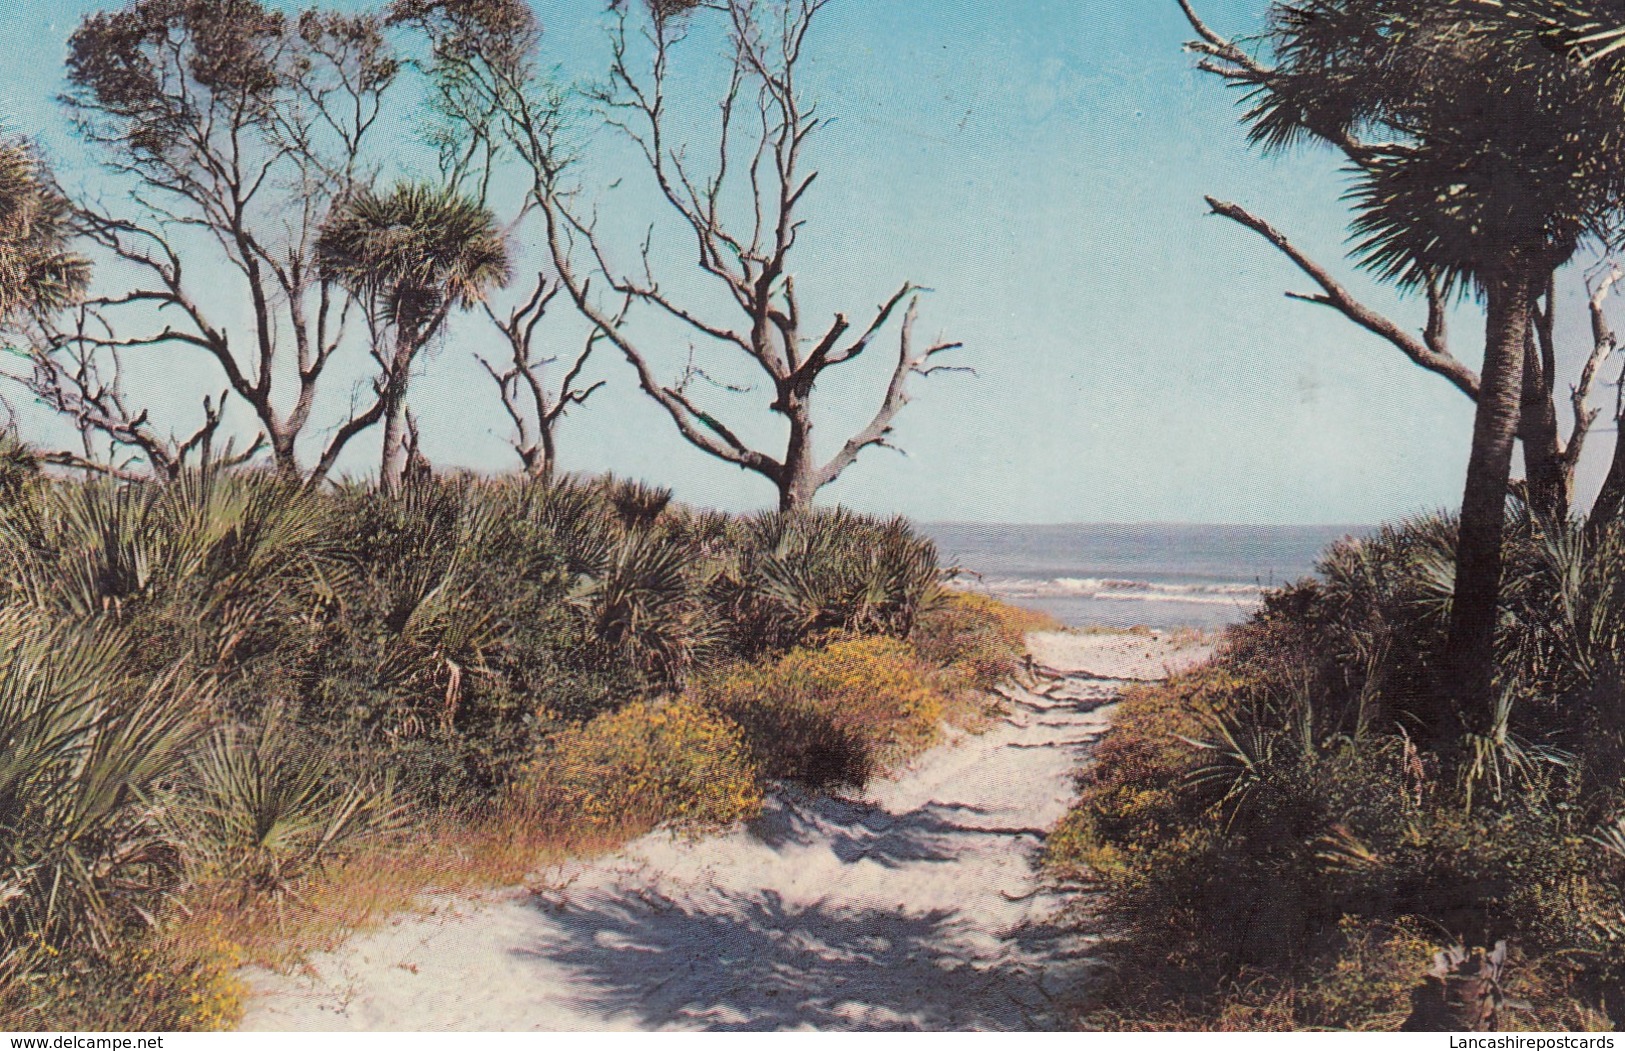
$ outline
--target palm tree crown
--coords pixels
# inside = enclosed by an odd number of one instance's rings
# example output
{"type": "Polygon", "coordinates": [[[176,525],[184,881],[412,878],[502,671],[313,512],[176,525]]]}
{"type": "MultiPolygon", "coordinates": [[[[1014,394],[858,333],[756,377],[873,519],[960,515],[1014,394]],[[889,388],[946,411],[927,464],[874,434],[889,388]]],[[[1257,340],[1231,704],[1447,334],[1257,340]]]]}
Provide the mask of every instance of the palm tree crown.
{"type": "Polygon", "coordinates": [[[370,306],[375,323],[427,336],[449,309],[477,304],[489,289],[506,283],[510,273],[507,247],[490,210],[450,188],[406,182],[383,194],[367,189],[339,205],[323,227],[316,249],[323,276],[342,285],[370,306]]]}
{"type": "Polygon", "coordinates": [[[413,424],[407,410],[407,393],[414,359],[438,331],[451,310],[481,301],[488,289],[505,283],[509,276],[508,249],[489,209],[449,188],[407,182],[382,195],[368,189],[340,203],[325,222],[315,248],[322,279],[337,282],[365,305],[373,328],[374,354],[383,369],[378,382],[379,402],[367,425],[381,418],[385,424],[379,480],[387,493],[400,492],[415,445],[413,424]]]}
{"type": "MultiPolygon", "coordinates": [[[[1537,0],[1276,0],[1265,37],[1277,63],[1271,68],[1241,56],[1215,70],[1250,88],[1248,122],[1253,140],[1273,150],[1319,140],[1339,148],[1352,163],[1355,254],[1364,267],[1401,286],[1425,286],[1434,297],[1471,285],[1485,301],[1485,355],[1460,520],[1450,635],[1442,676],[1470,734],[1488,733],[1495,707],[1495,654],[1506,499],[1514,451],[1520,432],[1526,359],[1533,357],[1535,300],[1588,237],[1609,237],[1625,207],[1625,166],[1617,162],[1625,131],[1620,88],[1602,64],[1575,60],[1552,41],[1546,24],[1526,13],[1537,0]]],[[[1426,716],[1430,733],[1448,734],[1451,723],[1436,710],[1426,716]]]]}
{"type": "Polygon", "coordinates": [[[89,282],[90,263],[69,249],[72,234],[72,207],[52,183],[41,161],[24,141],[0,139],[0,320],[10,319],[23,312],[56,310],[75,302],[89,282]]]}
{"type": "Polygon", "coordinates": [[[1625,114],[1618,89],[1600,68],[1568,59],[1499,4],[1473,0],[1300,0],[1274,6],[1267,36],[1278,64],[1255,90],[1247,117],[1254,141],[1274,150],[1307,140],[1331,141],[1351,153],[1356,179],[1348,195],[1355,208],[1356,256],[1379,276],[1403,285],[1477,283],[1510,254],[1548,271],[1568,260],[1587,236],[1606,236],[1615,224],[1625,195],[1625,168],[1614,160],[1625,143],[1625,114]]]}

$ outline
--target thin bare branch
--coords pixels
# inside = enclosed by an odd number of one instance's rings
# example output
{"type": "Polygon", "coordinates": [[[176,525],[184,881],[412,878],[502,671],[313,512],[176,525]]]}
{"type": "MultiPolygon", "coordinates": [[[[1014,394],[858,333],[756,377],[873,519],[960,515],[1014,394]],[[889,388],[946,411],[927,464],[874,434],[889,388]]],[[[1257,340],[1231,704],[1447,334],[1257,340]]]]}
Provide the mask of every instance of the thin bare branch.
{"type": "Polygon", "coordinates": [[[1606,303],[1625,274],[1617,264],[1612,264],[1600,278],[1587,280],[1588,308],[1592,338],[1592,346],[1577,381],[1570,391],[1570,403],[1574,418],[1569,440],[1564,451],[1564,464],[1571,475],[1577,466],[1581,452],[1596,420],[1600,414],[1600,409],[1589,404],[1598,377],[1603,365],[1619,346],[1616,334],[1606,315],[1606,303]]]}
{"type": "Polygon", "coordinates": [[[818,472],[819,486],[828,484],[855,461],[865,448],[872,446],[891,447],[890,437],[895,418],[909,401],[908,382],[911,376],[928,374],[943,367],[929,367],[929,361],[937,355],[961,348],[963,344],[956,342],[937,342],[919,354],[914,351],[914,331],[918,315],[919,295],[915,294],[910,300],[899,338],[899,355],[880,408],[866,426],[846,442],[842,447],[818,472]]]}
{"type": "Polygon", "coordinates": [[[1430,314],[1424,337],[1419,338],[1360,302],[1323,267],[1298,248],[1280,231],[1267,222],[1235,204],[1207,196],[1206,200],[1213,213],[1229,219],[1257,233],[1288,258],[1321,288],[1321,293],[1309,295],[1290,293],[1288,297],[1334,309],[1359,326],[1388,341],[1416,364],[1443,377],[1469,397],[1476,400],[1479,389],[1479,375],[1445,349],[1444,302],[1436,292],[1430,296],[1430,314]]]}

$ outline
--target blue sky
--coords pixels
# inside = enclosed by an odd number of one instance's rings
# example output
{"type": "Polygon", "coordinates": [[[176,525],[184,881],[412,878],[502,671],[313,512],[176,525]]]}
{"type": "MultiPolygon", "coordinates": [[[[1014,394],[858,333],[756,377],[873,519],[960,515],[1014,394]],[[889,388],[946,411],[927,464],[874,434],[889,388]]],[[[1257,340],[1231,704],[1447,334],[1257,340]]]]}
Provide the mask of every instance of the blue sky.
{"type": "MultiPolygon", "coordinates": [[[[1270,217],[1375,304],[1414,326],[1422,310],[1374,285],[1342,262],[1346,218],[1335,160],[1322,152],[1267,159],[1246,148],[1231,93],[1194,69],[1180,46],[1189,35],[1173,0],[1030,0],[1002,5],[931,0],[833,0],[814,38],[808,90],[836,120],[813,149],[820,174],[798,281],[816,307],[862,314],[906,278],[934,289],[922,308],[923,328],[961,341],[977,376],[941,375],[920,384],[896,431],[907,456],[871,449],[822,499],[936,520],[1363,523],[1458,502],[1472,413],[1465,397],[1332,313],[1283,298],[1306,282],[1251,233],[1205,213],[1204,192],[1232,199],[1270,217]]],[[[660,412],[637,393],[630,370],[605,352],[593,369],[610,387],[563,426],[560,455],[566,469],[613,470],[673,486],[682,499],[738,509],[766,505],[769,485],[684,447],[660,412]]],[[[436,462],[488,469],[506,468],[505,421],[470,352],[486,336],[472,315],[458,320],[414,389],[428,449],[436,462]]],[[[14,127],[43,137],[74,179],[89,183],[55,103],[65,39],[79,15],[102,4],[67,1],[13,5],[0,38],[0,81],[14,127]]],[[[537,0],[550,60],[579,75],[603,68],[602,0],[537,0]]],[[[603,198],[611,229],[638,229],[651,205],[647,187],[630,168],[621,187],[603,198]]],[[[818,389],[841,406],[878,401],[885,343],[865,370],[818,389]]],[[[1224,32],[1255,30],[1266,5],[1260,0],[1209,0],[1199,5],[1224,32]]],[[[1463,307],[1455,329],[1458,353],[1477,359],[1477,310],[1463,307]]],[[[835,411],[822,439],[830,452],[853,411],[835,411]]]]}

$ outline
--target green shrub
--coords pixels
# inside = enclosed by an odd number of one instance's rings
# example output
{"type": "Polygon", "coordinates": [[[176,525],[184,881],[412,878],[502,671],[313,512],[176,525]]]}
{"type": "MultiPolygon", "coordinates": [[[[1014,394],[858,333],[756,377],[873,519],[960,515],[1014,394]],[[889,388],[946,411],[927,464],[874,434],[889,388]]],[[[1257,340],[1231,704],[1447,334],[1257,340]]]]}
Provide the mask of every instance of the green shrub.
{"type": "Polygon", "coordinates": [[[967,688],[986,690],[1017,671],[1026,652],[1025,636],[1031,632],[1059,629],[1060,625],[1046,615],[1006,604],[987,596],[970,592],[953,592],[918,614],[909,637],[924,661],[941,667],[967,688]]]}
{"type": "Polygon", "coordinates": [[[202,951],[186,950],[152,934],[137,934],[99,953],[78,949],[34,952],[29,967],[8,977],[0,971],[0,1029],[16,1031],[48,1030],[168,1032],[221,1031],[232,1029],[241,1018],[245,990],[235,974],[241,962],[234,946],[222,944],[208,946],[202,951]]]}
{"type": "Polygon", "coordinates": [[[657,824],[707,825],[747,816],[761,803],[755,754],[769,755],[763,734],[806,717],[811,743],[779,741],[800,755],[774,768],[822,782],[855,782],[932,738],[948,682],[956,689],[1004,664],[1012,637],[993,615],[922,628],[939,604],[936,550],[905,523],[838,511],[740,517],[682,507],[664,490],[612,478],[536,481],[414,478],[398,499],[355,486],[309,491],[268,472],[207,469],[164,483],[46,478],[23,447],[0,440],[0,800],[0,1019],[95,1021],[81,999],[94,996],[152,1028],[218,1026],[232,1011],[214,980],[217,954],[170,947],[161,936],[175,901],[237,902],[249,914],[261,898],[279,915],[405,820],[419,831],[506,820],[505,804],[524,802],[548,836],[613,838],[657,824]],[[743,700],[747,679],[771,699],[739,709],[743,727],[682,692],[692,681],[723,682],[742,657],[782,666],[786,689],[744,673],[722,693],[743,700]],[[901,640],[920,628],[962,667],[942,677],[901,640]],[[168,978],[148,978],[160,956],[168,978]],[[841,638],[825,655],[805,649],[841,638]]]}
{"type": "Polygon", "coordinates": [[[675,686],[713,650],[719,631],[705,615],[690,567],[692,553],[683,546],[650,532],[635,532],[618,538],[606,553],[603,562],[584,578],[571,597],[588,613],[594,636],[648,679],[663,686],[675,686]]]}
{"type": "Polygon", "coordinates": [[[300,877],[360,839],[371,837],[399,825],[403,815],[391,778],[372,781],[345,762],[343,756],[314,746],[275,717],[254,729],[232,726],[217,729],[192,753],[189,783],[171,805],[176,836],[195,865],[198,877],[239,883],[245,893],[287,891],[300,877]]]}
{"type": "Polygon", "coordinates": [[[19,437],[13,427],[0,428],[0,504],[14,504],[32,498],[34,492],[44,481],[38,457],[35,451],[19,437]]]}
{"type": "Polygon", "coordinates": [[[789,649],[831,632],[908,636],[918,615],[939,600],[941,574],[934,542],[915,533],[906,519],[879,520],[837,508],[833,511],[768,512],[743,520],[732,532],[731,542],[710,569],[709,591],[734,651],[745,656],[789,649]]]}
{"type": "Polygon", "coordinates": [[[1619,1003],[1621,867],[1609,850],[1606,823],[1621,812],[1611,741],[1574,732],[1589,725],[1614,649],[1598,613],[1625,564],[1568,532],[1554,538],[1527,521],[1514,521],[1508,551],[1509,592],[1500,639],[1502,702],[1487,732],[1439,715],[1448,694],[1435,671],[1447,621],[1449,522],[1426,520],[1333,547],[1316,578],[1279,590],[1251,622],[1232,630],[1215,662],[1182,677],[1129,691],[1081,783],[1080,801],[1047,844],[1047,862],[1059,875],[1096,880],[1121,928],[1109,951],[1120,976],[1100,1003],[1101,1024],[1386,1028],[1403,1015],[1401,991],[1419,984],[1429,951],[1453,940],[1477,945],[1508,938],[1516,950],[1514,979],[1537,993],[1534,1017],[1594,1026],[1598,1005],[1619,1003]]]}
{"type": "Polygon", "coordinates": [[[161,821],[153,802],[182,769],[206,695],[176,670],[145,682],[131,676],[122,641],[113,635],[43,627],[30,623],[13,609],[0,612],[0,817],[0,960],[30,939],[52,948],[79,943],[101,950],[149,915],[178,873],[176,846],[161,821]]]}

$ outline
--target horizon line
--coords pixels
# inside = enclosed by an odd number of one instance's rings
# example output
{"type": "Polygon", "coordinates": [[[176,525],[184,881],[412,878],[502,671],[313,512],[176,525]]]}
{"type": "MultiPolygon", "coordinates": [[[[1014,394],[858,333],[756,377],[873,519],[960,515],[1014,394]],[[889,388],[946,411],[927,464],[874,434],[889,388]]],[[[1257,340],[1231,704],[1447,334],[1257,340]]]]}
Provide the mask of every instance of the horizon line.
{"type": "Polygon", "coordinates": [[[924,526],[1016,526],[1037,528],[1084,527],[1113,528],[1160,527],[1175,526],[1198,528],[1252,529],[1295,528],[1362,530],[1382,528],[1384,522],[1361,523],[1279,522],[1274,523],[1194,521],[1188,520],[1157,520],[1149,519],[1126,521],[1105,520],[1087,521],[1006,521],[967,519],[936,519],[914,518],[916,524],[924,526]]]}

